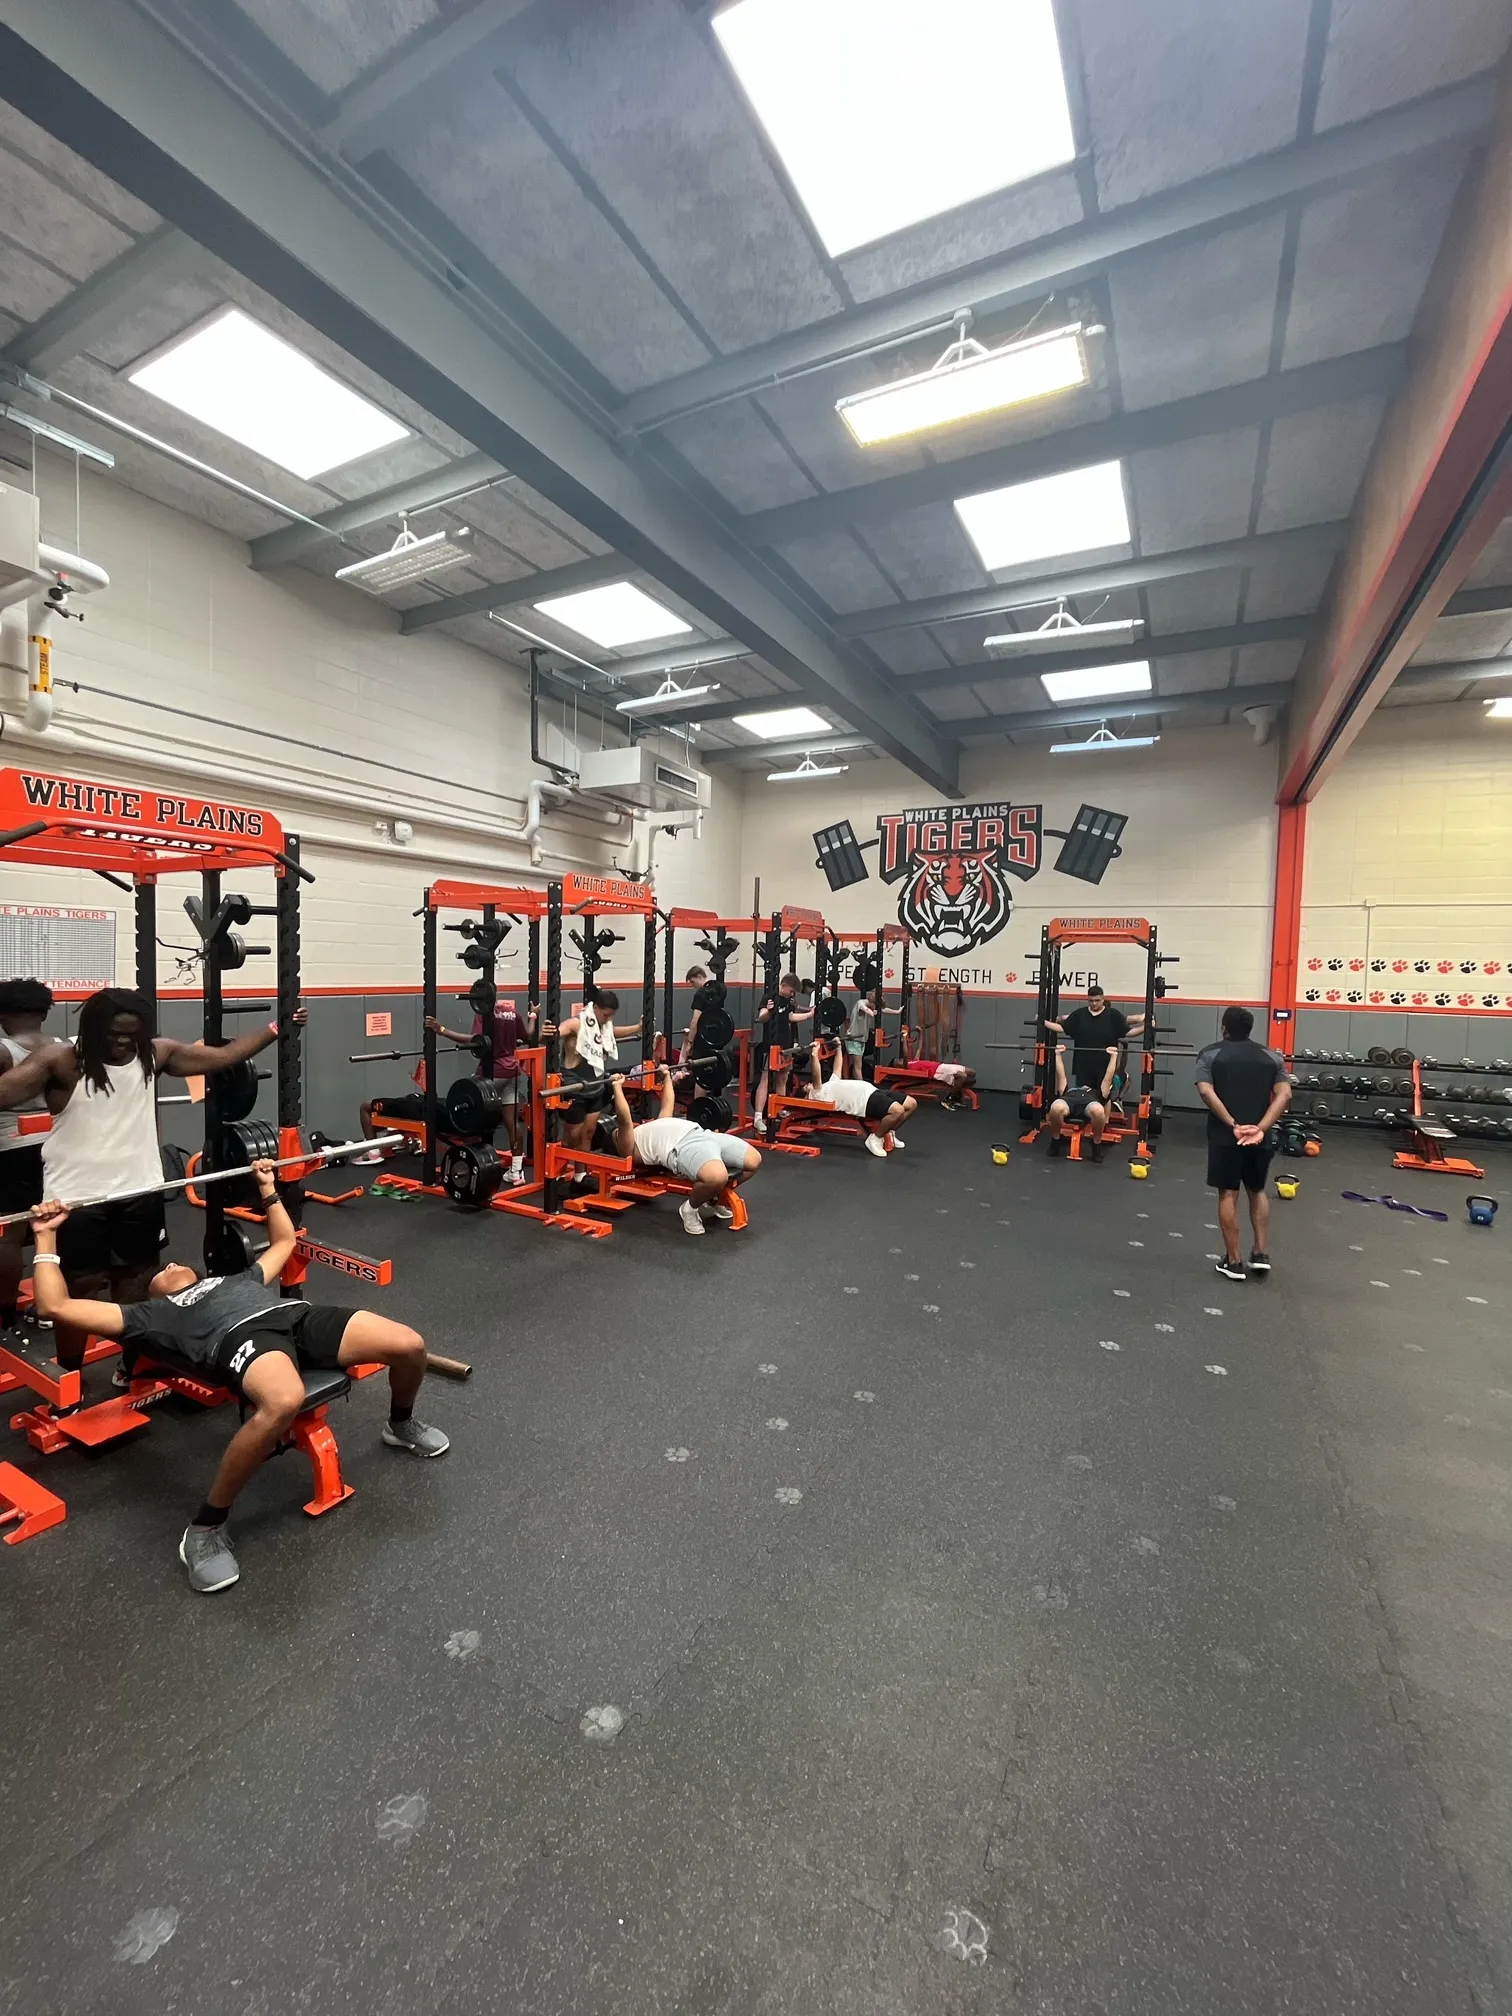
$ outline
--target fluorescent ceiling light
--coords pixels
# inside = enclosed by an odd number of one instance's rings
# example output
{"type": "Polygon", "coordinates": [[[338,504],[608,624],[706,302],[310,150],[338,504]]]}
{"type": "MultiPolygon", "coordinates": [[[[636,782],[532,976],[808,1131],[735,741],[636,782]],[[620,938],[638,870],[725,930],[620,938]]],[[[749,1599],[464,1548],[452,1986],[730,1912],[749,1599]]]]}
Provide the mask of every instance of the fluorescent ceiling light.
{"type": "Polygon", "coordinates": [[[1145,661],[1134,661],[1126,664],[1100,668],[1041,673],[1040,681],[1048,697],[1053,703],[1150,693],[1153,689],[1149,663],[1145,661]]]}
{"type": "Polygon", "coordinates": [[[1037,479],[957,500],[955,507],[987,571],[994,572],[1026,563],[1130,543],[1131,535],[1120,462],[1112,461],[1037,479]]]}
{"type": "Polygon", "coordinates": [[[1111,619],[1086,623],[1078,622],[1062,603],[1038,629],[987,636],[983,642],[983,648],[998,655],[1005,655],[1018,651],[1068,648],[1083,645],[1092,638],[1125,638],[1131,641],[1144,626],[1142,618],[1111,619]]]}
{"type": "Polygon", "coordinates": [[[421,539],[409,531],[406,520],[395,543],[388,552],[364,558],[337,570],[335,577],[376,594],[403,586],[473,558],[468,527],[454,533],[443,530],[421,539]]]}
{"type": "Polygon", "coordinates": [[[926,0],[737,0],[714,17],[714,31],[830,254],[839,255],[1075,159],[1075,145],[1051,0],[952,0],[944,7],[926,0]]]}
{"type": "Polygon", "coordinates": [[[1512,697],[1500,697],[1484,703],[1487,718],[1498,719],[1512,719],[1512,697]]]}
{"type": "Polygon", "coordinates": [[[805,707],[793,707],[764,712],[734,716],[735,724],[763,740],[786,739],[812,734],[827,734],[832,732],[829,724],[812,709],[805,707]]]}
{"type": "Polygon", "coordinates": [[[867,446],[953,425],[1087,384],[1089,375],[1080,327],[1053,332],[992,350],[962,335],[931,370],[838,400],[836,409],[859,444],[867,446]]]}
{"type": "Polygon", "coordinates": [[[533,605],[537,610],[607,650],[693,632],[691,626],[628,581],[561,596],[548,598],[533,605]]]}
{"type": "Polygon", "coordinates": [[[1153,746],[1161,739],[1158,734],[1117,737],[1104,723],[1086,740],[1050,744],[1050,754],[1096,753],[1153,746]]]}
{"type": "Polygon", "coordinates": [[[717,682],[688,687],[678,687],[669,674],[661,686],[651,694],[632,697],[617,703],[617,712],[634,713],[682,703],[720,690],[717,682]]]}
{"type": "Polygon", "coordinates": [[[133,384],[306,481],[408,437],[408,429],[237,308],[226,308],[126,375],[133,384]]]}
{"type": "Polygon", "coordinates": [[[767,773],[767,781],[795,781],[807,778],[835,776],[846,772],[850,766],[844,764],[818,765],[810,755],[805,755],[796,768],[767,773]]]}

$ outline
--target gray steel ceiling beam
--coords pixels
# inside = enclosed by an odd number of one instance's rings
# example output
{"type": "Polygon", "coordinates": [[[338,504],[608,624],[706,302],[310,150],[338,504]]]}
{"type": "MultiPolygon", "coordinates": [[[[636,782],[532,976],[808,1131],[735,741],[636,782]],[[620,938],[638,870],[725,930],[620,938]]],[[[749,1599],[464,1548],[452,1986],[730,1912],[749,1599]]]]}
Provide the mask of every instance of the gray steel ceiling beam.
{"type": "Polygon", "coordinates": [[[899,689],[911,693],[946,690],[965,685],[1032,685],[1045,673],[1098,669],[1134,662],[1160,660],[1280,641],[1301,640],[1311,633],[1313,618],[1294,616],[1159,636],[1143,635],[1118,643],[1036,652],[1017,652],[1000,657],[894,676],[899,689]]]}
{"type": "Polygon", "coordinates": [[[510,582],[489,585],[412,608],[402,613],[401,633],[416,634],[463,617],[485,615],[494,610],[516,608],[547,596],[574,593],[624,578],[630,570],[628,563],[616,554],[589,556],[561,567],[519,577],[510,582]]]}
{"type": "Polygon", "coordinates": [[[715,639],[607,661],[600,668],[606,677],[619,678],[714,668],[736,662],[750,655],[746,647],[730,639],[715,639]]]}
{"type": "Polygon", "coordinates": [[[695,503],[645,457],[636,460],[502,347],[410,241],[399,244],[319,158],[317,143],[271,125],[126,0],[95,0],[88,10],[57,6],[54,0],[5,0],[0,13],[0,94],[324,335],[534,488],[627,560],[796,681],[809,697],[835,707],[940,791],[954,789],[958,757],[919,708],[876,681],[789,586],[741,542],[737,527],[695,503]]]}
{"type": "Polygon", "coordinates": [[[1252,536],[1091,567],[1070,567],[992,587],[858,611],[835,617],[833,627],[842,637],[853,638],[959,620],[989,617],[1054,601],[1138,589],[1202,573],[1250,567],[1273,558],[1308,553],[1331,556],[1342,549],[1348,530],[1347,520],[1252,536]]]}
{"type": "Polygon", "coordinates": [[[823,494],[743,517],[739,522],[743,536],[753,547],[786,544],[830,531],[891,518],[906,511],[1085,466],[1230,431],[1363,396],[1391,394],[1406,376],[1407,345],[1393,343],[1130,413],[1124,413],[865,484],[823,494]]]}
{"type": "Polygon", "coordinates": [[[473,454],[320,514],[319,530],[308,524],[295,524],[258,537],[251,542],[250,553],[252,569],[261,572],[296,560],[322,545],[325,538],[336,538],[408,511],[428,509],[506,476],[507,472],[490,456],[473,454]]]}
{"type": "Polygon", "coordinates": [[[1153,247],[1202,233],[1285,204],[1298,196],[1323,194],[1409,155],[1447,143],[1475,141],[1491,128],[1495,99],[1495,79],[1487,76],[1157,196],[1019,250],[714,362],[631,396],[620,411],[624,425],[641,431],[726,400],[760,392],[787,378],[822,369],[948,321],[963,305],[988,312],[1073,286],[1153,247]]]}
{"type": "Polygon", "coordinates": [[[1476,614],[1512,613],[1512,586],[1492,585],[1461,590],[1451,597],[1441,613],[1441,617],[1449,617],[1476,614]]]}
{"type": "Polygon", "coordinates": [[[163,223],[103,267],[34,322],[18,332],[4,350],[5,360],[40,375],[86,350],[95,339],[116,329],[124,315],[145,299],[207,264],[203,250],[174,226],[163,223]]]}
{"type": "Polygon", "coordinates": [[[701,767],[720,767],[757,758],[769,763],[796,760],[809,753],[817,758],[866,748],[870,746],[865,737],[831,733],[779,742],[743,744],[737,747],[724,747],[698,752],[697,761],[701,767]]]}
{"type": "Polygon", "coordinates": [[[338,96],[330,119],[321,127],[320,138],[355,162],[377,149],[390,147],[416,123],[444,113],[456,96],[463,73],[477,74],[497,63],[508,30],[535,4],[535,0],[478,0],[471,7],[412,37],[338,96]]]}

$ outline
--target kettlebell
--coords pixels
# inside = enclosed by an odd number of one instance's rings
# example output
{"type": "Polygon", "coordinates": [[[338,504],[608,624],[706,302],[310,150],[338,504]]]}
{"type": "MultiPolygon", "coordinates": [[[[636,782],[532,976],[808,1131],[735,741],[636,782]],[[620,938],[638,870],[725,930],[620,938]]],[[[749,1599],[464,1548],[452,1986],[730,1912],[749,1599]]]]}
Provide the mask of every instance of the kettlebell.
{"type": "Polygon", "coordinates": [[[1481,1195],[1471,1195],[1466,1200],[1469,1219],[1474,1226],[1490,1227],[1494,1222],[1498,1208],[1498,1201],[1492,1197],[1481,1195]]]}
{"type": "Polygon", "coordinates": [[[1291,1200],[1297,1196],[1300,1186],[1300,1179],[1295,1176],[1289,1174],[1278,1178],[1276,1184],[1277,1195],[1284,1199],[1291,1200]]]}
{"type": "Polygon", "coordinates": [[[1144,1180],[1148,1178],[1149,1172],[1149,1165],[1143,1161],[1133,1160],[1128,1164],[1130,1176],[1137,1180],[1144,1180]]]}
{"type": "Polygon", "coordinates": [[[1004,1143],[996,1142],[991,1144],[991,1155],[993,1163],[999,1166],[1005,1166],[1010,1161],[1010,1147],[1004,1143]]]}

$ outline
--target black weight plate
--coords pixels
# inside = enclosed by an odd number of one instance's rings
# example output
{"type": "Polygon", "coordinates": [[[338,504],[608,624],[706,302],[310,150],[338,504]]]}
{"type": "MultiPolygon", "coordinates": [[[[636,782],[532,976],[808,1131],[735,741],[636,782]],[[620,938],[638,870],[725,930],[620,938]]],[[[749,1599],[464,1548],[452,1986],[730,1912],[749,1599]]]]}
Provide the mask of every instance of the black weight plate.
{"type": "Polygon", "coordinates": [[[1310,1118],[1317,1121],[1325,1121],[1333,1117],[1333,1110],[1327,1101],[1320,1099],[1313,1102],[1311,1109],[1310,1118]]]}
{"type": "Polygon", "coordinates": [[[226,1122],[242,1121],[251,1114],[256,1103],[258,1090],[258,1076],[252,1060],[246,1059],[239,1064],[211,1074],[211,1084],[220,1118],[226,1122]]]}
{"type": "Polygon", "coordinates": [[[1393,1061],[1390,1053],[1386,1048],[1379,1046],[1373,1046],[1366,1051],[1365,1062],[1374,1065],[1383,1065],[1393,1061]]]}
{"type": "Polygon", "coordinates": [[[695,991],[692,1006],[704,1016],[710,1011],[723,1008],[727,997],[726,983],[718,977],[711,977],[695,991]]]}
{"type": "Polygon", "coordinates": [[[497,990],[493,983],[484,978],[480,978],[472,983],[467,996],[469,1005],[475,1014],[486,1015],[496,1006],[497,990]]]}
{"type": "Polygon", "coordinates": [[[448,1089],[446,1096],[446,1112],[449,1125],[458,1133],[471,1136],[480,1136],[490,1133],[503,1119],[505,1110],[501,1097],[502,1081],[471,1078],[457,1081],[448,1089]]]}
{"type": "MultiPolygon", "coordinates": [[[[1386,1095],[1393,1094],[1395,1087],[1395,1081],[1388,1077],[1378,1077],[1372,1081],[1374,1092],[1386,1095]]],[[[1383,1062],[1385,1054],[1383,1052],[1383,1062]]]]}
{"type": "Polygon", "coordinates": [[[1027,1098],[1021,1097],[1019,1103],[1019,1117],[1022,1124],[1033,1125],[1037,1124],[1041,1116],[1039,1108],[1030,1102],[1027,1098]]]}
{"type": "Polygon", "coordinates": [[[700,1127],[715,1133],[728,1131],[733,1121],[734,1111],[731,1102],[722,1097],[704,1093],[691,1102],[688,1108],[688,1118],[700,1127]]]}
{"type": "Polygon", "coordinates": [[[1160,1138],[1163,1132],[1163,1100],[1158,1097],[1152,1097],[1150,1104],[1151,1109],[1143,1130],[1146,1138],[1152,1140],[1160,1138]]]}
{"type": "Polygon", "coordinates": [[[1333,1092],[1340,1089],[1340,1081],[1337,1075],[1331,1072],[1324,1072],[1320,1077],[1319,1082],[1321,1089],[1327,1092],[1333,1092]]]}
{"type": "Polygon", "coordinates": [[[723,1092],[735,1075],[735,1067],[726,1052],[716,1052],[696,1057],[691,1064],[691,1074],[694,1082],[702,1092],[717,1096],[723,1092]]]}
{"type": "Polygon", "coordinates": [[[1410,1067],[1414,1061],[1414,1054],[1409,1048],[1399,1047],[1392,1051],[1390,1061],[1398,1067],[1410,1067]]]}
{"type": "Polygon", "coordinates": [[[500,1157],[489,1145],[456,1146],[448,1151],[443,1171],[443,1187],[454,1202],[468,1209],[482,1209],[503,1184],[504,1166],[500,1157]]]}
{"type": "Polygon", "coordinates": [[[845,1003],[838,998],[827,998],[819,1004],[817,1011],[817,1023],[821,1032],[827,1035],[836,1035],[845,1027],[848,1017],[845,1003]]]}
{"type": "Polygon", "coordinates": [[[249,1272],[260,1254],[266,1251],[270,1242],[265,1233],[243,1221],[227,1217],[222,1219],[218,1237],[207,1242],[205,1257],[206,1267],[211,1275],[225,1276],[249,1272]]]}
{"type": "Polygon", "coordinates": [[[706,1046],[713,1051],[723,1050],[734,1038],[734,1022],[727,1010],[722,1007],[715,1007],[702,1012],[698,1033],[700,1051],[706,1046]]]}

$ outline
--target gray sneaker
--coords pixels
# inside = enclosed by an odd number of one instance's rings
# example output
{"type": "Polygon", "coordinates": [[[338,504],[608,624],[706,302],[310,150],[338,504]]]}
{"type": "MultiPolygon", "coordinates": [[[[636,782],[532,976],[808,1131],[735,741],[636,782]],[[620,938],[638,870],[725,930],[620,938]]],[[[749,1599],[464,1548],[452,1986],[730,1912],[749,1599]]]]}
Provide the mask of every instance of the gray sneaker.
{"type": "Polygon", "coordinates": [[[450,1447],[449,1437],[439,1430],[412,1417],[406,1421],[398,1423],[390,1421],[384,1424],[381,1440],[388,1445],[421,1457],[432,1458],[444,1455],[450,1447]]]}
{"type": "Polygon", "coordinates": [[[208,1528],[189,1525],[180,1542],[179,1555],[187,1569],[190,1586],[196,1593],[211,1594],[231,1586],[239,1580],[239,1567],[225,1526],[208,1528]]]}

